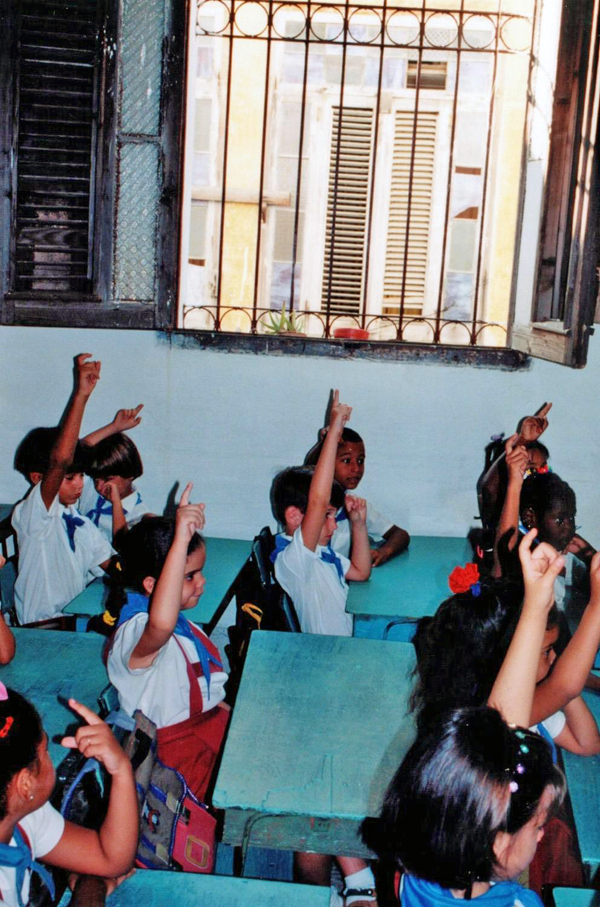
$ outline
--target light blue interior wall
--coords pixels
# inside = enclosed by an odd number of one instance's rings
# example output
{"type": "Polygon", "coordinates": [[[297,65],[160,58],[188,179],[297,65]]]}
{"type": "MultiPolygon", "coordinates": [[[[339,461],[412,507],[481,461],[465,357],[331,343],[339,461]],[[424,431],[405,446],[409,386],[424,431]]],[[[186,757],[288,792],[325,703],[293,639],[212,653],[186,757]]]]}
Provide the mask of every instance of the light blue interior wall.
{"type": "Polygon", "coordinates": [[[600,490],[596,477],[600,437],[597,397],[600,375],[600,346],[592,340],[587,368],[579,372],[537,360],[525,372],[419,363],[398,363],[240,354],[173,348],[164,335],[146,332],[1,327],[0,332],[0,388],[2,407],[0,501],[17,500],[25,490],[24,480],[11,469],[16,444],[32,426],[56,424],[70,391],[72,355],[85,350],[102,360],[102,376],[86,411],[84,433],[110,420],[118,408],[144,402],[143,423],[132,433],[144,459],[145,473],[139,485],[151,510],[161,512],[173,482],[195,481],[194,499],[207,502],[207,534],[248,538],[271,519],[268,498],[272,476],[283,466],[301,462],[322,421],[330,387],[340,387],[341,399],[354,407],[350,424],[366,438],[368,468],[360,490],[380,510],[414,534],[463,535],[476,514],[475,482],[482,466],[483,448],[492,433],[514,430],[519,417],[550,399],[554,404],[546,439],[555,469],[572,484],[578,496],[578,520],[586,537],[599,543],[600,490]]]}

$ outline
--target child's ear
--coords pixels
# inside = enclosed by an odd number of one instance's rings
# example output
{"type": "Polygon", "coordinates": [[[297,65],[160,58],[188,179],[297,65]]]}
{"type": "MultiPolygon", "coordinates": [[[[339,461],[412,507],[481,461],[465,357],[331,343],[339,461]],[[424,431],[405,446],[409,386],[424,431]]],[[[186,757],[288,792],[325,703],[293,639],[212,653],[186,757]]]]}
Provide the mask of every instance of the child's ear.
{"type": "Polygon", "coordinates": [[[34,471],[29,473],[29,477],[30,481],[34,486],[40,483],[43,477],[43,473],[41,472],[34,471]]]}
{"type": "Polygon", "coordinates": [[[523,523],[525,527],[529,530],[533,528],[537,528],[537,518],[535,513],[532,508],[528,508],[523,511],[522,518],[523,523]]]}
{"type": "Polygon", "coordinates": [[[494,841],[493,848],[496,864],[497,866],[501,868],[507,865],[512,843],[512,835],[503,831],[497,833],[494,841]]]}
{"type": "Polygon", "coordinates": [[[285,509],[284,513],[285,523],[287,528],[291,529],[292,533],[301,525],[304,515],[304,513],[297,506],[291,505],[285,509]]]}
{"type": "Polygon", "coordinates": [[[34,774],[29,767],[25,767],[16,773],[13,777],[11,786],[14,792],[21,801],[27,802],[31,799],[34,792],[35,782],[35,778],[34,774]]]}
{"type": "Polygon", "coordinates": [[[146,576],[142,582],[143,587],[147,594],[151,595],[155,587],[156,583],[156,579],[150,576],[146,576]]]}

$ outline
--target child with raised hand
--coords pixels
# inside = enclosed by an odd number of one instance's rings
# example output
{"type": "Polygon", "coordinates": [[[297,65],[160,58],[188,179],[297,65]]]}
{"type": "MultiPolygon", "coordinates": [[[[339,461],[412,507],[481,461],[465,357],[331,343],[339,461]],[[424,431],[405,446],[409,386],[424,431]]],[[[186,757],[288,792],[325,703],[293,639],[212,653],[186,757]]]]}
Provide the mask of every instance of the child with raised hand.
{"type": "MultiPolygon", "coordinates": [[[[401,553],[409,547],[410,537],[406,531],[392,523],[366,502],[366,521],[368,537],[377,543],[371,551],[372,566],[379,566],[401,553]]],[[[334,478],[342,487],[345,494],[352,495],[363,477],[366,457],[364,441],[359,434],[352,429],[345,427],[340,437],[336,453],[334,478]]],[[[333,549],[346,557],[350,557],[351,545],[351,523],[347,509],[341,505],[336,516],[337,528],[332,540],[333,549]]],[[[316,465],[329,428],[321,429],[319,442],[305,456],[305,465],[316,465]]]]}
{"type": "Polygon", "coordinates": [[[131,718],[137,708],[157,726],[158,755],[163,762],[183,775],[190,789],[201,802],[205,800],[228,723],[229,709],[224,703],[226,680],[218,650],[207,636],[180,612],[195,607],[203,591],[205,582],[202,572],[206,558],[204,541],[197,531],[204,526],[204,504],[190,504],[191,483],[184,489],[175,520],[150,516],[132,528],[123,538],[122,565],[126,584],[134,589],[121,612],[107,663],[109,678],[118,691],[121,707],[131,718]]]}
{"type": "Polygon", "coordinates": [[[86,480],[79,504],[79,508],[111,541],[121,529],[132,527],[149,512],[133,482],[143,474],[143,464],[136,446],[125,432],[140,424],[142,404],[132,409],[122,409],[117,412],[111,423],[87,435],[83,440],[88,452],[87,472],[92,480],[86,480]]]}
{"type": "Polygon", "coordinates": [[[525,597],[518,583],[470,576],[454,596],[442,604],[434,616],[420,621],[414,640],[417,655],[416,684],[412,699],[418,725],[422,727],[442,712],[452,708],[489,703],[500,709],[506,720],[537,728],[546,738],[552,737],[556,744],[581,755],[600,753],[600,734],[591,713],[580,696],[600,643],[600,555],[593,561],[591,598],[578,629],[560,657],[555,659],[553,647],[558,635],[558,616],[553,604],[554,581],[564,565],[564,559],[550,544],[542,543],[531,550],[537,531],[532,529],[524,538],[519,549],[525,587],[525,597]]]}
{"type": "Polygon", "coordinates": [[[81,516],[75,505],[79,498],[83,487],[84,454],[78,438],[85,407],[100,377],[100,362],[88,361],[91,354],[85,353],[76,357],[74,387],[59,429],[36,429],[28,435],[17,451],[15,464],[34,485],[27,497],[16,506],[11,520],[17,534],[19,553],[19,570],[15,585],[15,605],[19,622],[26,624],[54,617],[96,576],[101,576],[114,552],[107,540],[90,520],[81,516]]]}
{"type": "Polygon", "coordinates": [[[565,792],[564,776],[553,763],[549,748],[541,738],[525,729],[507,725],[496,710],[483,707],[458,709],[444,714],[419,734],[388,787],[379,819],[364,826],[363,834],[369,846],[377,852],[384,866],[396,872],[396,900],[404,907],[449,907],[457,899],[476,900],[491,907],[542,907],[539,896],[514,881],[531,863],[548,817],[559,807],[565,792]]]}
{"type": "Polygon", "coordinates": [[[352,537],[352,560],[333,551],[331,543],[336,529],[336,512],[344,502],[343,490],[334,478],[336,454],[344,427],[351,414],[351,408],[339,402],[339,393],[336,389],[331,410],[330,422],[316,467],[294,467],[284,470],[275,477],[271,490],[271,503],[274,516],[284,529],[284,533],[277,536],[273,555],[276,579],[293,600],[302,630],[306,632],[348,636],[352,635],[352,618],[345,610],[348,591],[347,580],[363,581],[369,578],[371,570],[371,558],[366,525],[366,501],[347,494],[345,500],[352,537]]]}
{"type": "Polygon", "coordinates": [[[121,875],[131,868],[136,850],[138,833],[138,808],[133,775],[130,762],[105,723],[85,706],[71,699],[68,704],[85,722],[72,737],[64,737],[63,746],[79,749],[86,757],[99,759],[111,777],[108,811],[100,829],[96,831],[66,822],[48,801],[53,790],[55,777],[47,746],[48,739],[36,709],[18,693],[0,684],[0,897],[10,907],[23,907],[28,903],[31,872],[38,872],[51,888],[52,880],[37,860],[74,872],[109,878],[121,875]]]}

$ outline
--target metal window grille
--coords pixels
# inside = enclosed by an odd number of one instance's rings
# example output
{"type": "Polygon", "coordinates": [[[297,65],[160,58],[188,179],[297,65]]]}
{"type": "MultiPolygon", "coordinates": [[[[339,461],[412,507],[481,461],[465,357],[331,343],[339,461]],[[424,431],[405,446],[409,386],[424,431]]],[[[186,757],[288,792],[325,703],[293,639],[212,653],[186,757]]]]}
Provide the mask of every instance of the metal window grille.
{"type": "Polygon", "coordinates": [[[504,248],[502,267],[497,264],[498,241],[510,216],[516,237],[518,179],[525,128],[528,83],[531,76],[537,0],[525,0],[519,14],[504,12],[498,2],[480,2],[474,10],[463,0],[435,8],[427,4],[397,7],[359,3],[279,4],[269,0],[202,0],[195,9],[197,44],[191,70],[192,94],[213,99],[210,140],[188,170],[192,231],[182,311],[183,327],[258,332],[283,327],[273,315],[283,308],[296,314],[295,325],[311,336],[330,337],[340,325],[366,328],[374,339],[503,346],[506,338],[513,246],[504,248]],[[511,91],[515,107],[511,171],[505,166],[507,110],[496,112],[511,91]],[[201,243],[193,228],[202,209],[201,243]],[[515,191],[508,205],[502,195],[508,183],[515,191]],[[495,205],[505,221],[495,222],[495,205]],[[194,167],[203,179],[194,181],[194,167]]]}
{"type": "Polygon", "coordinates": [[[18,12],[19,33],[17,51],[18,102],[15,114],[17,138],[13,186],[14,218],[11,287],[16,294],[45,294],[60,291],[64,294],[90,294],[92,287],[92,256],[90,222],[92,216],[94,143],[96,126],[97,95],[96,76],[98,49],[99,0],[71,0],[67,3],[47,0],[22,0],[18,12]]]}

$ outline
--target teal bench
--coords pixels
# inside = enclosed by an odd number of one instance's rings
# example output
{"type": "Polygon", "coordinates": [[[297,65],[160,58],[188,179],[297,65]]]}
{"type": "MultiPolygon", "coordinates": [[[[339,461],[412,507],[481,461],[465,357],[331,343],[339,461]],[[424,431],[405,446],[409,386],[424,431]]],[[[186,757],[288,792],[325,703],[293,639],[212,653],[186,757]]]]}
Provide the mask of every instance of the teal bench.
{"type": "MultiPolygon", "coordinates": [[[[309,886],[290,883],[207,875],[137,870],[134,876],[123,883],[106,901],[107,907],[157,907],[174,904],[180,907],[267,907],[328,907],[330,900],[330,891],[328,887],[309,886]]],[[[67,907],[71,897],[70,892],[64,895],[58,907],[67,907]]]]}
{"type": "Polygon", "coordinates": [[[563,887],[557,886],[552,888],[551,894],[555,907],[600,907],[600,891],[591,889],[563,887]]]}
{"type": "Polygon", "coordinates": [[[459,538],[424,536],[413,536],[408,550],[380,567],[373,568],[369,581],[362,583],[351,582],[346,608],[354,617],[354,636],[379,639],[393,639],[401,641],[411,641],[417,619],[435,613],[440,603],[452,594],[448,585],[448,577],[453,568],[473,560],[472,549],[467,539],[459,538]]]}

